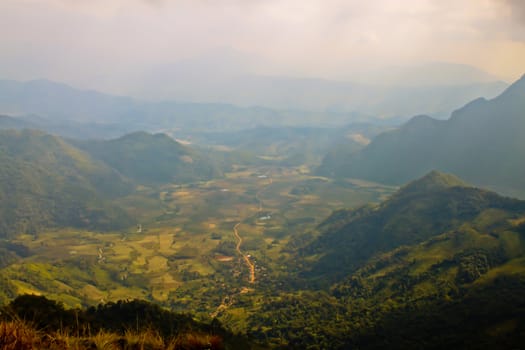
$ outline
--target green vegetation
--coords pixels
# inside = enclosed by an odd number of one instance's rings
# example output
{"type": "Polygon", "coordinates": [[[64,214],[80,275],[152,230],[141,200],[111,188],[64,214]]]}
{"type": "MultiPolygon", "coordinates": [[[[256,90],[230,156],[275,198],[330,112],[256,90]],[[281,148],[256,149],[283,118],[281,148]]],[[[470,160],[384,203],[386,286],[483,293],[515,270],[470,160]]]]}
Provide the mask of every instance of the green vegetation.
{"type": "Polygon", "coordinates": [[[501,197],[494,193],[465,186],[463,182],[453,176],[432,172],[424,177],[407,185],[389,199],[377,206],[369,206],[348,212],[337,212],[320,225],[323,234],[304,249],[304,254],[323,254],[310,273],[328,280],[336,280],[352,272],[377,253],[386,252],[404,245],[411,245],[423,242],[445,232],[459,228],[490,210],[495,209],[503,211],[503,215],[497,218],[501,220],[525,211],[525,203],[517,200],[501,197]]]}
{"type": "MultiPolygon", "coordinates": [[[[4,238],[0,243],[0,303],[7,305],[1,312],[0,341],[4,345],[23,338],[27,348],[199,348],[250,348],[253,341],[265,347],[293,349],[402,348],[518,348],[524,332],[525,240],[525,202],[473,187],[454,176],[435,171],[398,189],[356,179],[334,179],[311,175],[306,164],[295,167],[272,156],[270,151],[291,156],[296,152],[293,143],[278,145],[279,136],[256,151],[270,158],[240,162],[235,149],[228,160],[215,158],[227,172],[218,172],[202,151],[194,151],[163,135],[135,133],[116,140],[74,142],[80,149],[59,138],[34,131],[4,131],[0,133],[0,157],[7,166],[0,171],[4,238]]],[[[309,130],[290,130],[300,146],[309,130]]],[[[250,140],[238,135],[230,146],[242,148],[250,140]]]]}
{"type": "Polygon", "coordinates": [[[165,134],[149,134],[145,132],[136,132],[114,140],[104,141],[88,141],[76,142],[76,144],[97,159],[101,160],[127,177],[138,183],[147,184],[183,183],[210,179],[222,175],[219,167],[202,154],[182,145],[165,134]]]}
{"type": "Polygon", "coordinates": [[[525,329],[522,319],[525,312],[523,290],[525,278],[523,222],[525,218],[525,202],[501,197],[493,193],[465,186],[462,181],[449,175],[432,172],[423,178],[404,187],[389,199],[377,206],[370,206],[348,211],[337,211],[319,227],[320,235],[294,245],[300,247],[294,258],[303,264],[297,273],[291,274],[287,292],[272,295],[249,319],[251,336],[267,339],[286,348],[357,348],[364,349],[389,348],[409,349],[430,348],[518,348],[525,329]],[[306,275],[300,271],[311,269],[306,275]]]}
{"type": "MultiPolygon", "coordinates": [[[[157,195],[161,209],[172,213],[143,224],[142,232],[102,233],[79,231],[42,232],[36,240],[21,235],[4,246],[5,251],[14,252],[4,261],[2,292],[4,303],[25,292],[47,295],[75,309],[105,301],[110,308],[123,298],[146,298],[178,312],[190,312],[204,324],[216,318],[235,332],[244,333],[253,341],[277,348],[381,348],[389,344],[398,348],[453,346],[462,341],[479,348],[504,341],[509,347],[516,344],[523,329],[519,316],[523,310],[494,299],[495,287],[520,305],[522,282],[525,273],[524,252],[525,203],[468,186],[456,177],[435,172],[407,185],[379,204],[359,205],[385,196],[390,190],[371,183],[339,182],[300,174],[300,170],[276,168],[243,168],[215,181],[183,186],[165,186],[157,195]],[[242,250],[255,265],[255,283],[249,283],[249,269],[237,251],[233,228],[239,221],[238,234],[243,237],[242,250]],[[464,331],[453,331],[457,325],[469,321],[468,310],[474,305],[481,310],[479,315],[491,321],[471,321],[464,331]],[[356,209],[335,211],[328,219],[321,221],[330,211],[343,206],[336,198],[347,198],[356,209]],[[448,336],[441,341],[423,334],[446,328],[448,336]],[[480,307],[487,302],[486,312],[480,307]]],[[[123,330],[103,325],[104,331],[122,334],[123,330]]],[[[165,347],[168,341],[157,329],[165,347]]],[[[126,324],[121,318],[115,324],[126,324]]]]}
{"type": "Polygon", "coordinates": [[[102,163],[92,159],[89,155],[69,145],[62,139],[36,131],[26,130],[21,131],[4,130],[0,132],[0,184],[0,237],[9,237],[17,233],[26,233],[35,234],[45,227],[76,227],[106,229],[121,228],[129,224],[127,216],[123,210],[111,203],[111,199],[124,194],[131,189],[131,185],[115,171],[102,163]]]}

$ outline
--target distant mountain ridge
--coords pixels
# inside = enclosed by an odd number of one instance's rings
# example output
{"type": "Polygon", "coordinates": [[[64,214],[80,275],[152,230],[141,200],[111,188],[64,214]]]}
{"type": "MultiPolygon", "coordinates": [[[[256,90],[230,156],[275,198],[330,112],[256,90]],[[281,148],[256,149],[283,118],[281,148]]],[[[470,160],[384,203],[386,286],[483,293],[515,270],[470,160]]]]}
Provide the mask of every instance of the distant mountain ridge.
{"type": "Polygon", "coordinates": [[[203,131],[230,131],[251,128],[261,125],[281,126],[286,125],[308,125],[312,124],[341,125],[355,117],[355,113],[322,112],[318,113],[299,111],[281,111],[264,107],[241,107],[226,103],[193,103],[172,101],[152,102],[142,101],[127,97],[104,94],[96,91],[77,89],[64,84],[45,80],[38,80],[23,82],[8,80],[0,80],[0,113],[9,116],[16,116],[17,120],[28,122],[45,131],[75,138],[112,138],[136,131],[147,131],[151,132],[166,131],[190,132],[194,130],[203,131]],[[82,132],[86,129],[90,132],[86,137],[82,132]]]}
{"type": "Polygon", "coordinates": [[[337,71],[337,75],[321,77],[309,76],[293,76],[272,69],[272,62],[268,62],[229,48],[220,48],[192,58],[170,64],[156,66],[139,78],[135,79],[128,84],[130,94],[155,99],[174,99],[196,102],[221,102],[244,106],[258,105],[280,110],[329,111],[355,111],[361,114],[386,117],[409,116],[423,112],[441,117],[447,117],[453,109],[478,96],[493,97],[500,93],[508,84],[485,72],[470,65],[439,62],[417,64],[406,67],[389,67],[379,70],[351,72],[350,66],[332,67],[332,71],[337,71]]]}
{"type": "Polygon", "coordinates": [[[341,157],[338,164],[324,164],[317,170],[320,174],[339,177],[355,177],[390,184],[401,184],[421,176],[432,169],[453,173],[471,183],[493,189],[514,196],[525,196],[525,163],[520,160],[525,159],[525,75],[493,100],[477,99],[451,114],[450,119],[443,121],[424,116],[415,117],[398,129],[378,135],[368,146],[348,157],[341,157]]]}
{"type": "MultiPolygon", "coordinates": [[[[372,121],[384,124],[385,119],[403,120],[417,112],[424,111],[438,115],[447,115],[453,107],[478,96],[493,96],[502,91],[508,84],[501,82],[486,82],[455,86],[437,85],[412,87],[408,86],[385,87],[318,79],[301,79],[261,76],[252,76],[246,79],[236,77],[231,85],[220,84],[215,86],[205,78],[201,84],[197,84],[199,92],[208,87],[214,94],[229,93],[229,89],[243,91],[231,96],[252,96],[258,98],[251,103],[218,98],[193,102],[180,102],[185,96],[179,93],[177,100],[165,100],[158,102],[143,101],[127,97],[110,95],[90,90],[83,90],[47,80],[38,80],[23,82],[8,80],[0,80],[0,114],[15,116],[32,123],[39,128],[63,136],[78,138],[113,138],[135,131],[176,131],[180,133],[191,131],[227,131],[249,129],[258,126],[311,126],[322,127],[343,125],[353,122],[372,121]],[[300,108],[303,102],[315,104],[300,108]],[[88,130],[87,136],[78,130],[88,130]],[[275,105],[274,101],[285,101],[275,105]]],[[[175,77],[168,82],[155,84],[167,89],[175,87],[180,81],[175,77]]],[[[161,78],[166,80],[169,74],[164,73],[161,78]]],[[[183,89],[188,85],[181,84],[183,89]]]]}

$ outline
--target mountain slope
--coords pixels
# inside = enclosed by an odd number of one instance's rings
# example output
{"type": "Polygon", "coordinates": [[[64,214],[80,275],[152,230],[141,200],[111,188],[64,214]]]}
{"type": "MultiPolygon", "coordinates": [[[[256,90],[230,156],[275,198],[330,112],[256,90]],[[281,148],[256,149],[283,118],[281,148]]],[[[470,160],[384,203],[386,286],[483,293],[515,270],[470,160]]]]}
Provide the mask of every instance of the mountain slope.
{"type": "Polygon", "coordinates": [[[95,161],[85,153],[73,147],[60,138],[37,131],[25,130],[20,131],[2,130],[0,134],[0,198],[0,236],[9,236],[15,233],[34,233],[45,227],[66,226],[108,229],[130,224],[126,222],[127,217],[122,210],[110,204],[109,199],[126,193],[133,188],[119,175],[113,170],[100,162],[95,161]]]}
{"type": "Polygon", "coordinates": [[[364,149],[348,157],[341,157],[339,164],[318,168],[320,174],[342,177],[353,177],[391,184],[401,184],[421,176],[431,170],[435,169],[456,174],[471,183],[515,196],[525,196],[525,163],[520,160],[525,158],[525,88],[525,76],[506,90],[503,94],[492,100],[479,99],[454,112],[449,120],[441,121],[424,116],[415,117],[397,130],[380,134],[364,149]]]}
{"type": "Polygon", "coordinates": [[[349,211],[337,211],[319,227],[319,235],[292,257],[288,263],[291,267],[300,266],[296,275],[288,277],[289,289],[276,296],[270,296],[249,319],[254,335],[264,339],[288,339],[287,349],[302,349],[312,347],[336,349],[444,349],[520,348],[524,333],[525,293],[525,201],[502,197],[492,192],[470,187],[456,177],[434,171],[402,188],[382,204],[349,211]]]}
{"type": "Polygon", "coordinates": [[[196,151],[181,144],[164,134],[149,134],[145,132],[136,132],[117,139],[106,141],[86,141],[76,142],[76,144],[97,159],[101,160],[127,177],[137,182],[145,184],[159,184],[173,182],[189,182],[209,179],[222,175],[219,167],[210,159],[196,151]]]}
{"type": "Polygon", "coordinates": [[[495,193],[475,188],[469,187],[456,177],[433,171],[424,177],[405,186],[389,199],[378,206],[363,207],[357,210],[341,211],[335,213],[320,225],[321,236],[306,248],[307,254],[320,254],[320,259],[314,265],[311,273],[315,276],[336,280],[354,271],[367,261],[380,253],[385,253],[402,246],[418,244],[449,231],[457,229],[490,211],[501,211],[508,215],[525,212],[525,202],[500,196],[495,193]]]}
{"type": "Polygon", "coordinates": [[[21,82],[9,80],[0,80],[0,109],[5,113],[15,115],[35,114],[61,120],[88,121],[106,121],[124,115],[138,105],[132,98],[107,95],[94,91],[77,90],[66,85],[46,80],[36,80],[25,82],[21,82]]]}

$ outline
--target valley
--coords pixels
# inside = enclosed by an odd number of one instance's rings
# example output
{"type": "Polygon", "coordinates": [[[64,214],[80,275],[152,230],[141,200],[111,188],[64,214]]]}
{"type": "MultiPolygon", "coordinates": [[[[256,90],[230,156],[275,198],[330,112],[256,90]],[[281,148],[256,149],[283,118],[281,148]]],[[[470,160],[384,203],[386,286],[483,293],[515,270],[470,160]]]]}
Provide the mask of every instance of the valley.
{"type": "MultiPolygon", "coordinates": [[[[348,135],[375,133],[377,129],[367,125],[338,130],[319,130],[324,136],[315,143],[307,142],[314,129],[283,129],[267,142],[267,127],[250,131],[250,137],[238,133],[235,143],[182,144],[163,134],[134,133],[114,140],[67,140],[37,131],[0,131],[0,153],[5,165],[0,174],[7,185],[0,194],[7,199],[1,213],[5,223],[0,244],[0,300],[5,306],[18,296],[39,295],[58,301],[69,312],[137,302],[150,303],[176,315],[188,315],[202,325],[223,325],[228,339],[234,334],[263,348],[302,348],[344,349],[388,342],[400,331],[407,335],[397,343],[399,348],[417,348],[419,343],[448,346],[474,333],[479,344],[492,344],[510,333],[513,343],[525,327],[513,318],[514,306],[490,300],[491,323],[474,322],[464,333],[455,327],[469,316],[465,305],[485,303],[493,295],[495,286],[514,299],[519,311],[523,298],[513,290],[520,289],[525,271],[525,202],[470,185],[454,175],[433,171],[400,187],[347,177],[318,175],[316,160],[332,146],[353,153],[369,146],[355,144],[348,135]],[[432,343],[419,339],[419,324],[452,329],[450,338],[432,343]],[[479,326],[485,327],[483,332],[472,333],[479,326]],[[71,191],[77,196],[64,196],[71,191]]],[[[217,141],[231,139],[229,134],[218,134],[217,141]]]]}
{"type": "Polygon", "coordinates": [[[130,222],[127,229],[111,232],[101,232],[67,228],[44,230],[35,234],[24,234],[13,237],[12,242],[28,250],[28,256],[0,270],[0,274],[9,280],[9,284],[3,287],[4,295],[29,293],[40,294],[60,300],[70,307],[90,305],[123,299],[145,299],[157,302],[175,311],[195,313],[200,319],[208,319],[210,315],[237,319],[238,330],[244,329],[245,314],[269,291],[283,284],[298,267],[289,263],[294,251],[289,242],[306,234],[312,234],[319,223],[334,210],[343,207],[354,207],[386,198],[396,188],[355,181],[337,181],[310,175],[301,167],[265,167],[237,167],[220,179],[186,184],[169,184],[158,187],[142,187],[133,195],[119,199],[118,204],[138,221],[130,222]]]}
{"type": "MultiPolygon", "coordinates": [[[[0,239],[0,298],[7,320],[17,300],[37,295],[57,301],[62,317],[118,308],[146,308],[171,320],[186,316],[186,325],[196,322],[209,330],[197,336],[203,341],[220,330],[223,341],[253,344],[236,348],[315,349],[382,348],[457,348],[466,339],[487,349],[507,338],[510,349],[520,342],[525,331],[524,315],[525,261],[525,201],[514,199],[523,191],[520,162],[505,166],[524,150],[521,141],[523,78],[494,100],[470,103],[445,122],[419,116],[397,128],[369,123],[351,123],[342,127],[257,126],[247,130],[171,130],[169,134],[139,131],[112,139],[69,139],[37,130],[11,129],[0,130],[0,239]],[[509,198],[484,188],[481,176],[492,179],[496,189],[503,185],[513,194],[509,198]],[[505,138],[506,146],[498,150],[486,141],[486,129],[497,130],[501,132],[488,134],[505,138]],[[466,173],[447,171],[447,164],[466,164],[467,157],[475,163],[466,173]],[[441,134],[450,136],[464,148],[456,151],[443,147],[441,134]],[[445,329],[450,336],[442,338],[427,330],[445,329]],[[486,158],[496,165],[480,172],[486,158]],[[475,114],[485,122],[472,127],[475,114]],[[503,149],[508,157],[494,157],[503,149]],[[468,157],[457,154],[479,150],[468,157]],[[463,139],[470,127],[472,139],[463,139]],[[501,169],[516,169],[505,176],[501,169]],[[501,292],[511,303],[496,297],[501,292]]],[[[83,323],[122,333],[122,326],[142,317],[138,310],[110,323],[86,318],[83,323]]],[[[179,326],[168,330],[156,321],[157,329],[164,329],[164,345],[188,331],[179,326]]]]}
{"type": "Polygon", "coordinates": [[[525,1],[509,0],[461,1],[314,1],[0,0],[0,350],[362,350],[523,349],[525,342],[525,18],[525,1]]]}

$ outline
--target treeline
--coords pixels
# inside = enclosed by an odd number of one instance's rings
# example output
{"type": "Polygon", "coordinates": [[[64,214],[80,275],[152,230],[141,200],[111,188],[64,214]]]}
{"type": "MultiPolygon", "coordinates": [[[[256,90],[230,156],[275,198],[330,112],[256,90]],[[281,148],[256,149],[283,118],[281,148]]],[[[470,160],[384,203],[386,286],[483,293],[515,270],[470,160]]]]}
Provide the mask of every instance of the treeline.
{"type": "MultiPolygon", "coordinates": [[[[235,334],[224,328],[216,318],[209,323],[196,322],[190,315],[171,312],[155,304],[141,300],[124,300],[81,309],[67,309],[60,303],[42,296],[30,295],[21,295],[2,308],[0,315],[0,348],[5,348],[17,342],[21,343],[23,339],[15,339],[21,336],[21,328],[28,327],[40,335],[36,346],[48,346],[56,348],[70,348],[67,346],[63,347],[48,343],[50,339],[67,338],[66,344],[75,344],[76,348],[83,349],[99,348],[100,334],[111,335],[105,337],[113,340],[108,346],[112,349],[148,348],[155,349],[251,349],[252,345],[245,337],[235,334]],[[11,328],[17,328],[11,332],[7,331],[11,328]]],[[[33,338],[32,343],[27,349],[33,348],[35,340],[33,338]]]]}
{"type": "Polygon", "coordinates": [[[420,299],[398,298],[385,301],[373,296],[365,298],[355,297],[344,300],[324,292],[308,292],[275,298],[250,317],[248,334],[250,338],[268,342],[276,349],[363,349],[522,349],[525,340],[525,278],[521,275],[503,275],[497,277],[490,283],[463,290],[454,298],[433,296],[420,299]]]}

